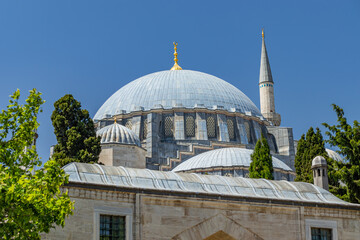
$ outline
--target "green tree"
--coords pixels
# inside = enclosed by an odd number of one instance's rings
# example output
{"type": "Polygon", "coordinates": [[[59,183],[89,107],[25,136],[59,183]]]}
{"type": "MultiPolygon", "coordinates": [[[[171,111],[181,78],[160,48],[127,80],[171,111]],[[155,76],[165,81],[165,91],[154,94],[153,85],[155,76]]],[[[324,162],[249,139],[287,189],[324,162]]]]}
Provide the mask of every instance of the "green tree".
{"type": "Polygon", "coordinates": [[[81,105],[72,95],[67,94],[54,103],[55,108],[51,116],[51,118],[58,144],[55,145],[53,158],[59,162],[63,166],[70,162],[74,162],[97,163],[101,149],[100,144],[100,140],[96,135],[93,120],[91,119],[87,110],[81,109],[81,105]]]}
{"type": "Polygon", "coordinates": [[[251,162],[249,170],[249,174],[250,178],[263,178],[272,180],[273,178],[273,170],[272,157],[270,153],[270,149],[268,143],[266,139],[262,134],[261,137],[257,142],[253,154],[252,152],[251,158],[252,162],[251,162]]]}
{"type": "Polygon", "coordinates": [[[325,149],[324,142],[320,129],[316,127],[316,133],[312,127],[310,127],[305,136],[304,133],[300,139],[297,146],[297,152],[295,158],[295,162],[296,176],[295,181],[300,181],[304,182],[313,183],[313,174],[311,169],[312,161],[316,156],[323,156],[329,163],[329,159],[325,149]]]}
{"type": "Polygon", "coordinates": [[[67,194],[60,191],[60,186],[68,182],[68,178],[57,162],[50,160],[45,163],[43,167],[37,170],[41,165],[36,149],[33,143],[38,126],[37,117],[42,103],[41,94],[34,89],[31,92],[24,105],[19,104],[20,91],[18,90],[11,96],[8,107],[0,113],[0,239],[40,239],[40,232],[47,232],[56,225],[64,226],[66,216],[72,214],[73,204],[70,200],[67,194]]]}
{"type": "Polygon", "coordinates": [[[332,146],[335,146],[340,150],[337,152],[344,156],[345,160],[344,162],[333,162],[333,178],[338,181],[334,184],[333,192],[343,200],[355,203],[360,203],[360,127],[359,122],[355,120],[352,127],[347,121],[347,120],[344,116],[344,111],[338,105],[332,104],[333,108],[337,115],[337,125],[330,125],[324,122],[323,125],[329,130],[325,134],[330,138],[326,141],[332,146]]]}

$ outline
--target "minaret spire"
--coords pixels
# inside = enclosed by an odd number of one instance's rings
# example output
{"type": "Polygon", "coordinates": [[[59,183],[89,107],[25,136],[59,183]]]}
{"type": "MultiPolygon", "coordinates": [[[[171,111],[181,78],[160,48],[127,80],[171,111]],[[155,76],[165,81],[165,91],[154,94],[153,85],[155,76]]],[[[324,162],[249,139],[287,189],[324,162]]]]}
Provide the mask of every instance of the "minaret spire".
{"type": "Polygon", "coordinates": [[[177,55],[178,55],[177,51],[177,47],[178,43],[175,42],[173,43],[174,47],[174,63],[175,61],[174,66],[169,70],[182,70],[182,69],[178,64],[178,60],[177,55]]]}
{"type": "Polygon", "coordinates": [[[264,29],[262,29],[262,44],[261,59],[260,72],[259,83],[264,82],[273,82],[270,65],[266,48],[265,41],[264,29]]]}
{"type": "Polygon", "coordinates": [[[260,98],[260,102],[261,112],[263,116],[275,126],[279,126],[281,122],[281,115],[275,112],[274,89],[274,84],[271,71],[269,60],[266,48],[265,41],[264,29],[262,29],[262,48],[261,53],[260,74],[259,78],[260,98]]]}

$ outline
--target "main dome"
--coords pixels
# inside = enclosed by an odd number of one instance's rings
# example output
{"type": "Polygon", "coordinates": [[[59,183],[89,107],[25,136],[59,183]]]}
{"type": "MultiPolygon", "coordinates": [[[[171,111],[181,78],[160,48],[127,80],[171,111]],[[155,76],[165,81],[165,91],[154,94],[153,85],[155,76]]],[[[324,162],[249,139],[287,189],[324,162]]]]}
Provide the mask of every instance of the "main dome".
{"type": "Polygon", "coordinates": [[[229,83],[215,76],[196,71],[188,70],[183,70],[173,71],[169,70],[152,73],[139,78],[127,84],[112,95],[100,108],[93,119],[100,120],[104,118],[123,113],[125,111],[127,113],[139,110],[149,110],[161,107],[165,109],[169,109],[177,107],[193,108],[197,106],[209,109],[219,108],[223,107],[227,111],[251,112],[254,116],[261,116],[260,112],[253,102],[241,91],[229,83]]]}

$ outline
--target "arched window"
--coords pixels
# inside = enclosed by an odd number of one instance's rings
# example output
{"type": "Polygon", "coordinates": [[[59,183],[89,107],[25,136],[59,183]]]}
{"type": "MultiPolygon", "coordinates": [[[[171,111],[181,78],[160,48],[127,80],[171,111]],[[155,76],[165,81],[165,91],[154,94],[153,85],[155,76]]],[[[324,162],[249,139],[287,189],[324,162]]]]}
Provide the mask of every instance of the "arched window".
{"type": "Polygon", "coordinates": [[[319,168],[318,170],[318,176],[320,177],[321,176],[321,172],[319,168]]]}
{"type": "Polygon", "coordinates": [[[167,116],[165,119],[165,123],[164,125],[165,129],[164,134],[165,132],[165,137],[173,137],[174,127],[173,118],[171,116],[167,116]]]}
{"type": "Polygon", "coordinates": [[[229,177],[233,177],[233,174],[229,172],[228,172],[223,176],[229,177]]]}
{"type": "Polygon", "coordinates": [[[234,121],[231,119],[227,119],[227,123],[229,138],[231,140],[235,140],[235,134],[234,121]]]}
{"type": "Polygon", "coordinates": [[[126,121],[125,127],[131,130],[132,130],[132,121],[130,118],[128,121],[127,119],[127,123],[126,121]]]}
{"type": "Polygon", "coordinates": [[[185,123],[186,129],[186,136],[189,137],[194,137],[195,135],[195,120],[193,116],[189,115],[187,116],[186,117],[185,123]]]}
{"type": "Polygon", "coordinates": [[[146,139],[147,137],[148,126],[147,119],[144,119],[143,126],[143,139],[146,139]]]}
{"type": "Polygon", "coordinates": [[[245,122],[244,124],[246,132],[247,138],[248,138],[248,142],[251,142],[251,137],[250,126],[248,122],[245,122]]]}
{"type": "Polygon", "coordinates": [[[207,133],[209,138],[215,138],[216,136],[215,120],[213,116],[209,116],[207,119],[206,123],[207,125],[207,133]]]}

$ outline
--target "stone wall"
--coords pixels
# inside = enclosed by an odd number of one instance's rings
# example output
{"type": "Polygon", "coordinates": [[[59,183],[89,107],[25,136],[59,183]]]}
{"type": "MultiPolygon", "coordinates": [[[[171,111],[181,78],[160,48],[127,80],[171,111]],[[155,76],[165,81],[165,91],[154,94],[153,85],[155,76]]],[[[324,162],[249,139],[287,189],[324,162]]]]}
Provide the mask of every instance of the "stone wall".
{"type": "Polygon", "coordinates": [[[295,171],[295,149],[292,128],[284,127],[272,127],[268,126],[267,129],[270,134],[276,139],[276,144],[278,151],[278,153],[273,153],[271,154],[281,160],[291,168],[295,171]]]}
{"type": "MultiPolygon", "coordinates": [[[[269,124],[260,116],[255,116],[250,112],[241,113],[238,109],[234,109],[230,112],[224,109],[220,106],[214,106],[214,109],[207,109],[203,106],[198,105],[193,109],[186,109],[182,107],[178,107],[173,109],[164,109],[160,108],[145,112],[141,111],[130,114],[120,114],[116,116],[118,123],[128,127],[138,135],[141,141],[142,146],[146,151],[146,167],[153,170],[166,169],[172,169],[173,165],[169,163],[171,159],[176,159],[179,151],[191,150],[192,146],[201,145],[205,145],[210,146],[210,142],[219,143],[226,143],[236,145],[242,144],[247,148],[253,149],[257,141],[262,134],[269,139],[271,150],[277,154],[277,142],[272,142],[265,126],[269,124]],[[186,134],[187,126],[186,117],[191,115],[194,119],[194,134],[186,134]],[[168,117],[172,118],[173,123],[171,136],[165,133],[165,119],[168,117]],[[215,135],[209,137],[208,120],[208,119],[214,119],[215,135]],[[229,132],[228,120],[232,122],[230,129],[233,137],[230,137],[229,132]]],[[[96,123],[97,129],[113,123],[113,115],[111,119],[104,119],[96,123]]],[[[288,160],[288,156],[284,153],[280,153],[282,158],[288,160]]],[[[177,159],[176,162],[182,162],[184,159],[177,159]]],[[[107,155],[111,154],[110,151],[107,155]]]]}
{"type": "Polygon", "coordinates": [[[146,151],[142,148],[134,145],[120,144],[101,144],[102,149],[99,157],[99,161],[105,165],[110,166],[121,166],[135,168],[146,168],[146,161],[145,157],[146,151]]]}
{"type": "Polygon", "coordinates": [[[229,239],[258,239],[269,240],[278,239],[307,240],[306,232],[309,224],[326,224],[330,223],[334,226],[333,231],[337,233],[338,237],[333,239],[352,240],[357,239],[360,235],[360,206],[346,207],[322,204],[318,205],[309,203],[272,201],[266,199],[232,198],[226,199],[220,196],[216,197],[208,195],[185,194],[179,195],[175,193],[136,191],[129,189],[118,189],[114,191],[103,189],[92,189],[89,185],[68,187],[69,194],[75,202],[74,215],[69,217],[66,221],[65,227],[53,229],[49,234],[44,234],[42,239],[69,239],[85,240],[96,239],[95,235],[99,225],[96,215],[102,212],[110,214],[121,214],[126,215],[127,223],[126,227],[128,232],[127,239],[146,240],[193,239],[218,239],[225,236],[229,239]]]}

